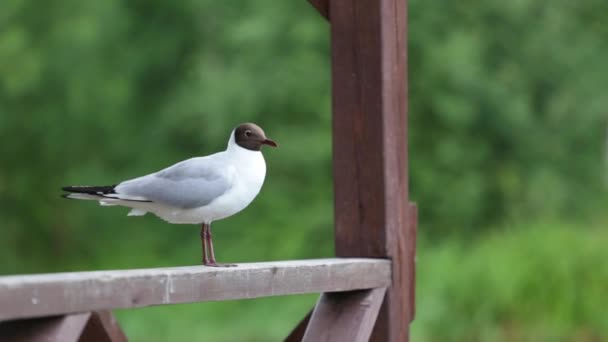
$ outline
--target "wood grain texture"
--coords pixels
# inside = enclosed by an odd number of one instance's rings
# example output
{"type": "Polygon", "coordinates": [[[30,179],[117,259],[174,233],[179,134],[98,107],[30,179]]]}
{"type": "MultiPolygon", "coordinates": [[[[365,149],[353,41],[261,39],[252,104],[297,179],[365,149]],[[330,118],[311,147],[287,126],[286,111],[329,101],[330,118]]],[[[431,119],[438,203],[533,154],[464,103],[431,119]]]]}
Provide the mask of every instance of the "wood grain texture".
{"type": "Polygon", "coordinates": [[[181,303],[251,298],[280,295],[363,289],[389,286],[391,279],[391,261],[378,259],[341,259],[337,258],[240,264],[231,268],[214,268],[202,266],[111,271],[81,272],[0,277],[0,320],[47,316],[67,313],[181,303]]]}
{"type": "Polygon", "coordinates": [[[377,289],[364,290],[336,293],[323,293],[320,298],[316,306],[305,333],[302,342],[367,342],[369,339],[386,292],[386,288],[375,288],[377,289]]]}
{"type": "Polygon", "coordinates": [[[336,254],[341,257],[387,257],[393,260],[392,285],[389,289],[371,341],[408,341],[412,303],[414,245],[408,198],[407,141],[407,52],[406,31],[407,17],[405,0],[341,0],[330,2],[331,23],[333,115],[333,142],[336,254]]]}
{"type": "Polygon", "coordinates": [[[78,341],[85,327],[91,316],[91,312],[55,317],[49,317],[16,321],[0,322],[0,341],[7,342],[74,342],[78,341]]]}
{"type": "Polygon", "coordinates": [[[308,1],[322,16],[328,20],[330,20],[329,4],[329,0],[308,0],[308,1]]]}

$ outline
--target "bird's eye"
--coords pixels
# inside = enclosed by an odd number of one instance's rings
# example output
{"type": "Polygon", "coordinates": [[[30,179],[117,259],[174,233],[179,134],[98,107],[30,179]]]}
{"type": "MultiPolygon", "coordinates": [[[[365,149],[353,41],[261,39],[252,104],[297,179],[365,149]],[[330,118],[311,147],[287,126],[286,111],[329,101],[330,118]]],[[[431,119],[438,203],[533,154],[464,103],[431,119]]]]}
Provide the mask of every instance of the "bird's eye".
{"type": "Polygon", "coordinates": [[[248,137],[251,136],[252,132],[250,130],[246,130],[244,134],[246,134],[244,135],[248,137]]]}

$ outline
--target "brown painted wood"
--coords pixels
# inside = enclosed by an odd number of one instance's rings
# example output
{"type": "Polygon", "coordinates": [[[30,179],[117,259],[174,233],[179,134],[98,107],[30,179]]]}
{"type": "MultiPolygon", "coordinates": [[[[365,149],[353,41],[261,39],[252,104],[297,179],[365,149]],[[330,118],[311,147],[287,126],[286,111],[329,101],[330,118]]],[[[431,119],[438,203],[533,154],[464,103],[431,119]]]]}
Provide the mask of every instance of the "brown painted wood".
{"type": "Polygon", "coordinates": [[[328,20],[330,20],[329,4],[329,0],[308,0],[308,1],[319,13],[320,14],[328,20]]]}
{"type": "Polygon", "coordinates": [[[315,308],[302,342],[367,342],[369,339],[386,292],[386,288],[375,288],[377,289],[364,290],[336,293],[323,293],[320,298],[315,308]]]}
{"type": "Polygon", "coordinates": [[[407,4],[405,0],[341,0],[330,2],[332,47],[333,137],[336,255],[342,257],[387,257],[393,260],[392,285],[389,289],[372,338],[373,341],[407,341],[412,310],[413,264],[413,238],[408,199],[407,144],[407,80],[406,71],[407,59],[406,42],[407,4]]]}
{"type": "Polygon", "coordinates": [[[81,336],[79,341],[84,342],[127,342],[128,340],[126,336],[120,327],[113,314],[109,311],[99,311],[92,314],[81,336]]]}
{"type": "Polygon", "coordinates": [[[284,340],[284,342],[301,342],[309,322],[312,314],[312,309],[299,323],[292,331],[284,340]]]}
{"type": "Polygon", "coordinates": [[[91,313],[81,313],[71,315],[50,317],[15,321],[0,322],[0,341],[7,342],[77,342],[91,316],[91,313]]]}
{"type": "Polygon", "coordinates": [[[220,300],[253,298],[267,296],[335,291],[345,291],[389,286],[391,279],[391,261],[376,259],[337,258],[241,264],[237,267],[219,268],[200,266],[131,270],[64,273],[0,277],[0,320],[35,317],[80,312],[170,304],[220,300]]]}
{"type": "Polygon", "coordinates": [[[73,314],[62,316],[58,316],[0,322],[0,341],[7,342],[102,342],[125,342],[128,340],[110,311],[101,311],[99,312],[93,312],[73,314]]]}

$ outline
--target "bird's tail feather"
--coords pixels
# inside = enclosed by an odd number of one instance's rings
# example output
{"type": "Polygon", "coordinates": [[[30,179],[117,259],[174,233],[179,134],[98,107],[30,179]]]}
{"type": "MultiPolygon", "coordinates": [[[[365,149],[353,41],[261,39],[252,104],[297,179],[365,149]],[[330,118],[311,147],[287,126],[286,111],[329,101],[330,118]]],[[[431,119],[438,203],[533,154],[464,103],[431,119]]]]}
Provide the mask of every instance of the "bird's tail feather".
{"type": "Polygon", "coordinates": [[[123,194],[119,194],[115,191],[116,185],[112,185],[108,186],[68,186],[61,188],[69,194],[63,194],[62,197],[72,199],[95,200],[99,200],[102,205],[115,205],[114,203],[102,201],[105,199],[138,202],[151,202],[148,200],[138,196],[131,196],[123,194]]]}
{"type": "Polygon", "coordinates": [[[63,190],[70,193],[62,195],[62,197],[70,199],[93,200],[100,200],[108,195],[117,193],[114,191],[115,185],[109,186],[68,186],[62,187],[62,191],[63,190]]]}

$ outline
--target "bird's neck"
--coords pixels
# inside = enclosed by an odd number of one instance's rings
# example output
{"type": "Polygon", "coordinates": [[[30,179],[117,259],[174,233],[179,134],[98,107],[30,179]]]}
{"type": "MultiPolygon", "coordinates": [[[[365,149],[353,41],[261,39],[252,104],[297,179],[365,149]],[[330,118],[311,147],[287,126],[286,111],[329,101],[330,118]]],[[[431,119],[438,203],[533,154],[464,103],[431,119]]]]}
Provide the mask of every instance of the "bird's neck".
{"type": "Polygon", "coordinates": [[[233,131],[228,142],[226,152],[238,158],[258,158],[263,157],[261,151],[255,151],[247,149],[238,145],[234,138],[234,131],[233,131]]]}

